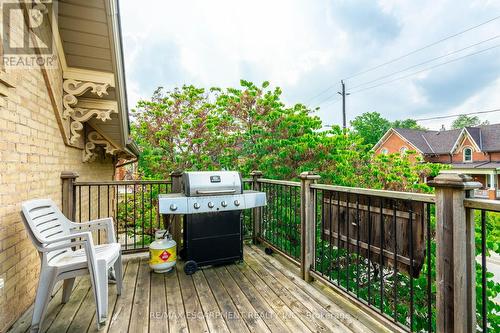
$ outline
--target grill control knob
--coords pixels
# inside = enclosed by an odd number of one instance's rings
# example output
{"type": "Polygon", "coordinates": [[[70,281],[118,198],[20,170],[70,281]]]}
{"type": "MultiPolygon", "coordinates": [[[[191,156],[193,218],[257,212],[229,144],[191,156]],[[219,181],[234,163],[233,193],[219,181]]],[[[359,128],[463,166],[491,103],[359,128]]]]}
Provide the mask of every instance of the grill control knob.
{"type": "Polygon", "coordinates": [[[198,203],[194,203],[193,207],[196,209],[199,209],[200,208],[200,204],[198,203]]]}
{"type": "Polygon", "coordinates": [[[213,208],[214,207],[214,203],[210,202],[208,202],[208,206],[209,208],[213,208]]]}
{"type": "Polygon", "coordinates": [[[221,204],[222,207],[227,207],[227,202],[226,201],[222,201],[221,204]]]}
{"type": "Polygon", "coordinates": [[[174,204],[171,204],[170,206],[170,210],[173,211],[177,210],[178,207],[174,204]]]}
{"type": "Polygon", "coordinates": [[[234,203],[235,206],[239,206],[240,205],[240,201],[239,200],[235,200],[234,203]]]}

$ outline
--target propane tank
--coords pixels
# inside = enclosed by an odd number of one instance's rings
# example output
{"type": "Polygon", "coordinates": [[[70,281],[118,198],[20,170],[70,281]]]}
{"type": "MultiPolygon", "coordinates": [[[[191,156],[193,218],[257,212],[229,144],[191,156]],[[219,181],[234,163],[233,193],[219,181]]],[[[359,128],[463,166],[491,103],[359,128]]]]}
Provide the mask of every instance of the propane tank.
{"type": "Polygon", "coordinates": [[[150,244],[149,249],[149,267],[157,273],[164,273],[170,271],[176,263],[176,242],[173,240],[171,235],[165,230],[159,230],[155,232],[155,241],[150,244]]]}

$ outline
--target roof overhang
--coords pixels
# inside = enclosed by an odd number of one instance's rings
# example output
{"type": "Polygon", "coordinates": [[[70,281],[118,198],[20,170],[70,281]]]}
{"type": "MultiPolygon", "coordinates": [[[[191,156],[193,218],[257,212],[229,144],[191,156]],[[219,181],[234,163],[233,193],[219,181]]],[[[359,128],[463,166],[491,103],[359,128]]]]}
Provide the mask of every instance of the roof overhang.
{"type": "MultiPolygon", "coordinates": [[[[100,140],[107,140],[110,146],[116,149],[117,155],[125,158],[136,157],[140,153],[137,145],[133,144],[130,138],[130,132],[122,42],[118,0],[94,0],[88,1],[58,0],[57,29],[55,29],[55,40],[62,69],[65,87],[63,100],[75,102],[69,105],[74,109],[84,108],[83,104],[102,105],[97,110],[106,111],[113,110],[108,113],[105,122],[99,116],[91,117],[85,123],[91,128],[83,130],[77,136],[85,136],[91,131],[98,131],[100,140]],[[96,90],[104,91],[102,95],[96,96],[96,90]]],[[[76,138],[69,132],[71,144],[81,148],[85,148],[86,137],[76,138]]],[[[65,103],[65,112],[67,108],[65,103]]]]}
{"type": "Polygon", "coordinates": [[[479,152],[481,149],[472,136],[466,128],[463,128],[449,153],[452,154],[456,152],[462,145],[464,140],[468,137],[474,149],[479,152]]]}
{"type": "Polygon", "coordinates": [[[394,128],[390,128],[383,136],[374,146],[371,150],[375,151],[381,147],[389,138],[392,134],[396,135],[402,140],[406,143],[414,149],[410,149],[415,151],[421,154],[423,154],[423,152],[419,149],[412,143],[399,133],[394,128]]]}

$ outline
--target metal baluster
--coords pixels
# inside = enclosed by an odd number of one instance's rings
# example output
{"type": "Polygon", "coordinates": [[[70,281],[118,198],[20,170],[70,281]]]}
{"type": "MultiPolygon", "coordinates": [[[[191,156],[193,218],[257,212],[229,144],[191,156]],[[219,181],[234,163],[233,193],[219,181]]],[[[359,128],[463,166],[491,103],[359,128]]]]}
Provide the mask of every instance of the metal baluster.
{"type": "Polygon", "coordinates": [[[133,202],[134,200],[133,209],[133,237],[134,243],[133,247],[135,250],[137,245],[136,234],[136,216],[137,218],[136,211],[136,185],[135,183],[131,186],[133,186],[133,202]]]}
{"type": "Polygon", "coordinates": [[[359,203],[359,198],[360,200],[359,194],[356,194],[356,221],[357,227],[356,225],[357,232],[356,230],[357,236],[356,246],[357,258],[357,274],[356,283],[357,283],[356,290],[356,294],[358,298],[359,296],[359,290],[360,270],[360,224],[359,203]]]}
{"type": "Polygon", "coordinates": [[[341,249],[340,242],[341,233],[340,226],[341,215],[340,212],[340,207],[341,193],[337,191],[337,285],[340,286],[340,254],[341,256],[340,247],[341,249]]]}
{"type": "Polygon", "coordinates": [[[287,233],[288,241],[288,253],[293,257],[291,242],[292,236],[292,187],[288,185],[289,199],[288,219],[288,235],[287,233]]]}
{"type": "Polygon", "coordinates": [[[92,202],[91,193],[91,187],[92,186],[88,185],[88,217],[87,221],[90,221],[91,219],[91,206],[92,202]]]}
{"type": "Polygon", "coordinates": [[[368,304],[371,304],[371,230],[371,197],[368,197],[368,211],[367,209],[368,217],[368,259],[367,263],[368,267],[368,277],[367,275],[368,281],[368,304]]]}
{"type": "Polygon", "coordinates": [[[280,206],[279,185],[275,184],[275,199],[276,197],[275,204],[276,221],[275,224],[275,240],[274,245],[279,249],[280,249],[280,245],[279,243],[280,239],[279,232],[280,234],[279,223],[280,218],[279,213],[280,206]]]}
{"type": "MultiPolygon", "coordinates": [[[[161,225],[161,221],[159,209],[159,199],[156,207],[157,211],[156,217],[157,221],[158,229],[162,229],[161,225]]],[[[160,192],[159,185],[157,185],[158,194],[158,196],[160,192]]],[[[150,185],[153,186],[153,185],[154,184],[150,185]]]]}
{"type": "Polygon", "coordinates": [[[145,248],[145,215],[144,217],[145,213],[144,196],[145,186],[144,184],[141,184],[141,205],[142,213],[141,211],[142,223],[141,233],[142,235],[142,248],[145,248]]]}
{"type": "Polygon", "coordinates": [[[119,241],[119,221],[118,223],[119,215],[119,187],[118,183],[115,187],[116,205],[115,217],[116,231],[116,237],[118,243],[119,241]]]}
{"type": "Polygon", "coordinates": [[[384,293],[384,277],[383,273],[384,269],[384,265],[383,261],[384,257],[384,226],[383,205],[383,199],[381,196],[380,201],[380,246],[379,244],[380,252],[379,256],[380,282],[380,310],[382,314],[384,311],[383,303],[384,293]]]}
{"type": "MultiPolygon", "coordinates": [[[[320,255],[320,274],[324,276],[324,247],[325,225],[324,221],[325,221],[324,197],[324,190],[321,190],[321,222],[320,220],[321,225],[320,238],[321,242],[320,255]]],[[[318,195],[316,195],[316,208],[317,206],[317,199],[318,195]]],[[[316,213],[315,220],[316,221],[317,221],[317,215],[316,213]]],[[[316,228],[316,223],[315,224],[315,230],[316,228]]],[[[317,237],[315,237],[316,241],[317,237]]]]}
{"type": "Polygon", "coordinates": [[[128,185],[126,184],[124,185],[125,191],[125,250],[128,250],[128,185]]]}
{"type": "Polygon", "coordinates": [[[110,217],[110,186],[108,183],[107,188],[107,217],[110,217]]]}
{"type": "Polygon", "coordinates": [[[79,197],[79,222],[82,222],[82,193],[81,194],[82,190],[82,186],[79,186],[79,191],[78,189],[79,197]]]}
{"type": "Polygon", "coordinates": [[[283,199],[283,188],[280,184],[279,186],[278,184],[277,189],[279,192],[278,200],[279,200],[278,204],[279,214],[278,213],[279,218],[277,226],[278,226],[278,240],[279,248],[284,251],[283,244],[283,232],[282,228],[283,224],[283,207],[282,203],[283,199]]]}
{"type": "Polygon", "coordinates": [[[398,253],[397,242],[398,238],[397,237],[397,208],[396,201],[393,201],[393,226],[394,248],[394,255],[393,259],[394,263],[393,267],[394,277],[394,284],[393,288],[394,296],[394,321],[397,322],[398,320],[397,306],[398,294],[398,270],[397,251],[398,253]]]}
{"type": "Polygon", "coordinates": [[[350,213],[350,206],[349,208],[350,202],[350,194],[346,192],[346,219],[345,224],[347,229],[346,232],[346,247],[347,255],[346,262],[347,260],[346,281],[346,287],[348,292],[350,291],[349,289],[350,273],[349,275],[350,265],[350,213]]]}
{"type": "Polygon", "coordinates": [[[427,221],[427,280],[427,308],[428,332],[432,332],[432,274],[431,276],[432,269],[431,264],[432,266],[431,259],[431,209],[430,211],[431,205],[429,204],[425,204],[427,221]]]}
{"type": "MultiPolygon", "coordinates": [[[[97,201],[98,206],[97,210],[99,211],[97,213],[98,217],[96,218],[100,219],[101,215],[100,211],[101,209],[101,199],[100,201],[101,193],[101,186],[99,185],[97,185],[98,189],[98,203],[97,201]]],[[[98,244],[102,243],[101,242],[101,230],[99,229],[97,230],[98,236],[98,244]]]]}
{"type": "Polygon", "coordinates": [[[410,331],[413,331],[414,311],[414,299],[413,266],[414,262],[413,243],[414,242],[413,235],[413,210],[412,203],[410,200],[409,203],[410,207],[409,212],[409,236],[410,240],[409,244],[410,268],[410,320],[410,331]]]}
{"type": "Polygon", "coordinates": [[[329,213],[330,217],[329,234],[329,266],[327,272],[329,280],[333,279],[332,278],[332,265],[331,263],[333,255],[332,256],[333,250],[333,242],[334,244],[333,235],[334,231],[333,222],[333,192],[329,190],[329,213]]]}
{"type": "MultiPolygon", "coordinates": [[[[152,217],[154,209],[153,208],[153,200],[152,187],[152,183],[149,184],[149,188],[150,203],[149,212],[149,224],[151,229],[152,237],[154,234],[154,227],[152,217]]],[[[154,238],[153,239],[154,241],[154,238]]]]}
{"type": "Polygon", "coordinates": [[[486,251],[487,253],[486,244],[486,210],[481,210],[481,261],[482,267],[481,272],[482,300],[481,304],[482,326],[482,332],[486,333],[488,329],[487,324],[487,281],[486,276],[487,272],[486,251]]]}

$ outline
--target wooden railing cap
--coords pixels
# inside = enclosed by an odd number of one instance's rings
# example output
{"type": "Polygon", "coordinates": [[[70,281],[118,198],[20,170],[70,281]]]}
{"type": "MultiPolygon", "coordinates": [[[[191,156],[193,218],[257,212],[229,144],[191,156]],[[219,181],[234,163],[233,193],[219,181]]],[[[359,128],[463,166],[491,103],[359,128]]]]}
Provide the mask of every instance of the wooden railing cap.
{"type": "Polygon", "coordinates": [[[181,170],[175,170],[177,171],[172,171],[170,174],[171,177],[181,177],[183,173],[183,171],[181,170]]]}
{"type": "Polygon", "coordinates": [[[60,178],[65,179],[75,179],[79,177],[79,174],[77,172],[69,171],[62,171],[60,177],[60,178]]]}
{"type": "Polygon", "coordinates": [[[263,176],[263,172],[258,170],[253,170],[255,171],[251,171],[250,174],[250,175],[255,177],[259,177],[263,176]]]}
{"type": "Polygon", "coordinates": [[[305,180],[317,180],[321,178],[322,177],[314,172],[308,171],[304,171],[306,172],[303,172],[299,175],[300,179],[305,180]]]}
{"type": "Polygon", "coordinates": [[[428,182],[428,185],[432,187],[437,187],[437,188],[441,187],[461,189],[466,190],[478,189],[482,187],[482,184],[478,182],[472,180],[470,176],[464,174],[452,173],[445,173],[441,172],[439,175],[432,180],[428,182]]]}

